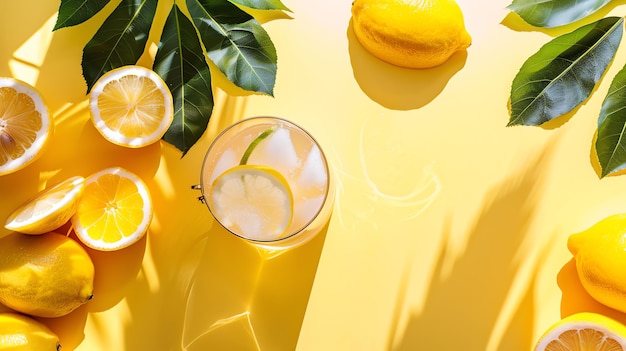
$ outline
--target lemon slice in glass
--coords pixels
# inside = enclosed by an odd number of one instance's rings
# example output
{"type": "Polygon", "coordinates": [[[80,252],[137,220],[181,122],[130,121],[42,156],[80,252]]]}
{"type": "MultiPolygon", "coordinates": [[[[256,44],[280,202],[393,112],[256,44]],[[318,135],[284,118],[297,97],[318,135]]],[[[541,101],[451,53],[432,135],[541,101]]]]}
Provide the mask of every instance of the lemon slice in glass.
{"type": "Polygon", "coordinates": [[[105,169],[86,178],[85,189],[76,211],[71,220],[74,228],[79,239],[88,246],[94,249],[105,251],[109,251],[121,249],[134,243],[144,236],[152,219],[153,212],[151,199],[147,185],[136,175],[127,170],[119,167],[105,169]]]}
{"type": "Polygon", "coordinates": [[[626,350],[626,327],[620,323],[610,318],[600,314],[589,312],[581,312],[562,319],[549,328],[539,340],[534,350],[539,351],[583,350],[601,350],[622,351],[626,350]]]}
{"type": "Polygon", "coordinates": [[[160,140],[173,121],[173,99],[170,91],[166,84],[157,73],[147,68],[132,65],[118,68],[105,73],[94,85],[90,93],[90,109],[93,122],[97,129],[106,139],[115,144],[132,148],[144,147],[160,140]]]}
{"type": "Polygon", "coordinates": [[[41,191],[33,198],[23,204],[10,214],[6,221],[5,228],[11,230],[27,234],[42,234],[57,229],[66,223],[72,216],[75,213],[78,202],[83,192],[85,179],[79,176],[74,176],[56,185],[41,191]]]}
{"type": "Polygon", "coordinates": [[[53,120],[42,97],[36,89],[28,84],[12,78],[0,78],[0,175],[12,173],[25,167],[36,160],[41,154],[48,142],[53,131],[53,120]]]}
{"type": "Polygon", "coordinates": [[[271,168],[257,165],[240,165],[229,169],[215,179],[210,190],[209,207],[217,219],[228,229],[234,233],[249,239],[262,241],[273,240],[282,237],[291,224],[293,216],[293,196],[290,188],[285,178],[277,171],[271,168]]]}

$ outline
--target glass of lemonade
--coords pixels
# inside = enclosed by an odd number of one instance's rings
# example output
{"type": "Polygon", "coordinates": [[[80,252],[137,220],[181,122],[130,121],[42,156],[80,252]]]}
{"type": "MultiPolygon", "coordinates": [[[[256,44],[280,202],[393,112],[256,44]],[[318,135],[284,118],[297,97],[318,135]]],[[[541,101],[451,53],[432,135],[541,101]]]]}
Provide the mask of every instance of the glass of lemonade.
{"type": "Polygon", "coordinates": [[[327,160],[319,145],[311,135],[299,126],[287,120],[274,117],[252,117],[233,124],[218,135],[209,148],[202,165],[200,185],[193,187],[202,191],[201,198],[217,221],[228,231],[259,247],[270,249],[286,249],[302,244],[317,235],[329,221],[334,200],[334,192],[327,160]]]}

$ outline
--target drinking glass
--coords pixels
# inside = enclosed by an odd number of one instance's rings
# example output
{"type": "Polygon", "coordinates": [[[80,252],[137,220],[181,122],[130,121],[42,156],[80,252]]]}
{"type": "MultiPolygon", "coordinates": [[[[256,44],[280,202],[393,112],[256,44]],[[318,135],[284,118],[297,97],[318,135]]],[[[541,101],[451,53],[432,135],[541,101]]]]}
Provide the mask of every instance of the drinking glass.
{"type": "Polygon", "coordinates": [[[198,198],[206,205],[217,222],[229,232],[258,247],[271,250],[292,248],[310,240],[324,228],[330,219],[334,198],[334,184],[326,157],[317,141],[305,130],[291,121],[279,117],[260,116],[245,119],[228,127],[218,135],[210,146],[203,161],[199,185],[191,186],[203,194],[198,198]],[[242,158],[253,143],[255,143],[244,164],[254,167],[261,167],[278,171],[287,183],[293,198],[293,210],[292,221],[280,235],[248,235],[241,228],[230,225],[220,214],[212,200],[212,191],[218,177],[243,162],[242,158]]]}

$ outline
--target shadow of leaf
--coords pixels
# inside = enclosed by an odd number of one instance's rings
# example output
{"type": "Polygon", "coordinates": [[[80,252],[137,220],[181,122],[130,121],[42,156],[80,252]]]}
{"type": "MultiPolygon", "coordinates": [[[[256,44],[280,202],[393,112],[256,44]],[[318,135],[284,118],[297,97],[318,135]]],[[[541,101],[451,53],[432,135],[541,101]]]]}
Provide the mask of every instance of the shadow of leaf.
{"type": "MultiPolygon", "coordinates": [[[[517,257],[527,257],[523,243],[535,215],[535,210],[542,187],[541,170],[546,158],[544,153],[526,167],[527,172],[508,179],[492,191],[486,199],[482,210],[469,234],[469,238],[463,254],[457,259],[448,257],[450,239],[445,239],[422,310],[411,317],[401,338],[393,350],[400,351],[421,349],[428,350],[492,350],[496,348],[511,351],[525,351],[530,349],[534,306],[533,290],[534,276],[521,293],[521,299],[506,327],[503,334],[493,339],[514,281],[522,263],[517,257]]],[[[443,228],[445,238],[450,238],[452,219],[443,228]]]]}

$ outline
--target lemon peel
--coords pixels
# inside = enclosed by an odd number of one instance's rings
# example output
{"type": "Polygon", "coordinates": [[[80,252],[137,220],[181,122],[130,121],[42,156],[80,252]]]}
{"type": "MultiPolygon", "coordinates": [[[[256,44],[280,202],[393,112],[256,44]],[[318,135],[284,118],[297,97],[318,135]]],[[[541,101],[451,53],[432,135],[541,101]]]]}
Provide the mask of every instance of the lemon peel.
{"type": "Polygon", "coordinates": [[[448,60],[455,52],[464,50],[470,46],[472,38],[466,30],[462,10],[454,0],[355,0],[352,5],[352,21],[354,33],[357,39],[367,51],[382,60],[395,65],[408,68],[431,68],[442,64],[448,60]]]}

